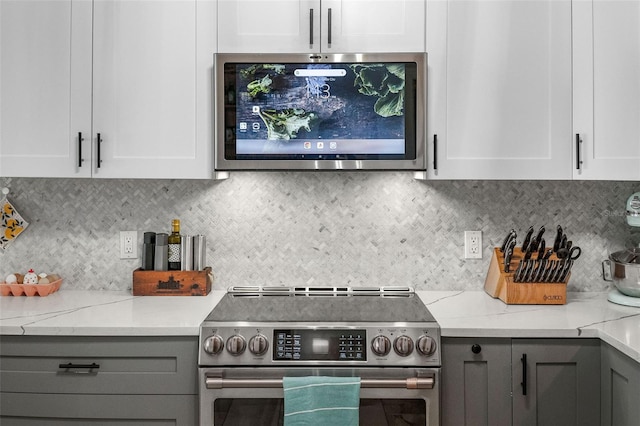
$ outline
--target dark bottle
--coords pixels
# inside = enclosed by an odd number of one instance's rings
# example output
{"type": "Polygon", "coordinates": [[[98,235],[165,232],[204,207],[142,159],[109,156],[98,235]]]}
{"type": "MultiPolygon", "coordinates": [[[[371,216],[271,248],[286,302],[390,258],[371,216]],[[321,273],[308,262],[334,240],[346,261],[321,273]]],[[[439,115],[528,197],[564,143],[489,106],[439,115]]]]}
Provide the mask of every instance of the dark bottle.
{"type": "Polygon", "coordinates": [[[172,232],[168,238],[168,270],[181,270],[181,243],[180,226],[180,222],[177,218],[172,221],[172,232]]]}

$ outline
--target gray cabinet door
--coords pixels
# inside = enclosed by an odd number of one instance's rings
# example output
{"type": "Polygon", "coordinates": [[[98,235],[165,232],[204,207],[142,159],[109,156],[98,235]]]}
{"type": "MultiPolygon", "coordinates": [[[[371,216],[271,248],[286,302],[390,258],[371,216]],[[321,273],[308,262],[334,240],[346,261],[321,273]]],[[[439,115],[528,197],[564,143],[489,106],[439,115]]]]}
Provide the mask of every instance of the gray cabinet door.
{"type": "Polygon", "coordinates": [[[512,350],[513,424],[518,426],[537,425],[576,425],[587,426],[600,424],[600,342],[596,339],[512,339],[512,350]]]}
{"type": "Polygon", "coordinates": [[[442,338],[442,365],[442,413],[441,417],[443,426],[477,425],[506,426],[511,424],[511,339],[442,338]]]}
{"type": "Polygon", "coordinates": [[[640,405],[638,401],[640,393],[640,364],[620,352],[606,343],[602,343],[601,360],[601,386],[602,426],[640,426],[640,405]]]}

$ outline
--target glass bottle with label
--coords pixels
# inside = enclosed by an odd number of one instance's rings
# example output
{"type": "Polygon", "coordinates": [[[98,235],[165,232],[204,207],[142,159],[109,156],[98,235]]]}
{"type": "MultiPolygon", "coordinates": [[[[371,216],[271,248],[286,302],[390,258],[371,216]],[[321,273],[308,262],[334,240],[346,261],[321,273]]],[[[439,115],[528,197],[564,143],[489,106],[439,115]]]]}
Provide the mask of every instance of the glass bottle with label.
{"type": "Polygon", "coordinates": [[[180,220],[174,219],[172,222],[172,232],[168,238],[168,270],[181,270],[181,245],[180,224],[180,220]]]}

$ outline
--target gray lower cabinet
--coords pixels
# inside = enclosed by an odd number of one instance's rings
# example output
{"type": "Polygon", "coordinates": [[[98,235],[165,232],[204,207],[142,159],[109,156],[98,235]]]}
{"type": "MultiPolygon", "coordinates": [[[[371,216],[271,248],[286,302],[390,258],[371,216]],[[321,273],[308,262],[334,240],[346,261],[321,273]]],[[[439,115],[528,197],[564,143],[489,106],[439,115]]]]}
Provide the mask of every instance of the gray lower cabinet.
{"type": "Polygon", "coordinates": [[[109,425],[178,425],[192,426],[197,424],[197,340],[196,336],[128,337],[10,336],[0,336],[0,422],[3,426],[22,425],[92,424],[109,425]]]}
{"type": "Polygon", "coordinates": [[[442,414],[441,419],[442,426],[507,426],[511,424],[511,339],[442,338],[442,393],[441,404],[442,414]]]}
{"type": "Polygon", "coordinates": [[[602,426],[640,426],[640,364],[606,343],[602,343],[601,352],[601,386],[602,426]]]}
{"type": "Polygon", "coordinates": [[[518,426],[539,425],[565,425],[596,426],[600,424],[600,339],[512,339],[513,424],[518,426]]]}
{"type": "Polygon", "coordinates": [[[600,341],[596,339],[522,339],[500,338],[442,338],[442,426],[481,425],[518,425],[600,425],[600,341]]]}

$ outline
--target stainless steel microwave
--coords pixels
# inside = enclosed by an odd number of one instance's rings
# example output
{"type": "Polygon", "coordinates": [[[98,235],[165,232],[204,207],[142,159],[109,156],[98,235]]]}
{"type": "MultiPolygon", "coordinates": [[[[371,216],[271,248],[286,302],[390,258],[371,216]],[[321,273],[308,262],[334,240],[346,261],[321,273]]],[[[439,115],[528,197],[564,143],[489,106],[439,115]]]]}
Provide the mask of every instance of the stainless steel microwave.
{"type": "Polygon", "coordinates": [[[425,53],[399,53],[391,54],[215,54],[215,170],[220,171],[245,170],[401,170],[426,171],[426,96],[427,58],[425,53]]]}

